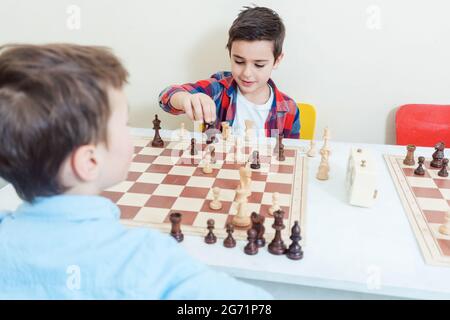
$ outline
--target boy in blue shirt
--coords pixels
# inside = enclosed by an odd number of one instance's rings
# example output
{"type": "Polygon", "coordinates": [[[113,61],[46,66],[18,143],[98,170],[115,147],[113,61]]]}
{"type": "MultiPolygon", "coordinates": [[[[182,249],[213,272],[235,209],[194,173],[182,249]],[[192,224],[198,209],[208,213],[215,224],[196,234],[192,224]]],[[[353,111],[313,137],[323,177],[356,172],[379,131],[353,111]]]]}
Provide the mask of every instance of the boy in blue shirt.
{"type": "Polygon", "coordinates": [[[0,212],[0,299],[258,299],[271,298],[266,292],[238,281],[222,273],[216,272],[193,259],[168,235],[146,229],[127,229],[119,223],[119,208],[109,200],[97,195],[103,190],[125,179],[133,152],[133,146],[127,125],[128,109],[123,87],[129,75],[117,58],[107,48],[62,44],[40,45],[13,45],[0,47],[0,136],[2,140],[0,151],[0,176],[12,184],[25,203],[13,213],[0,212]]]}

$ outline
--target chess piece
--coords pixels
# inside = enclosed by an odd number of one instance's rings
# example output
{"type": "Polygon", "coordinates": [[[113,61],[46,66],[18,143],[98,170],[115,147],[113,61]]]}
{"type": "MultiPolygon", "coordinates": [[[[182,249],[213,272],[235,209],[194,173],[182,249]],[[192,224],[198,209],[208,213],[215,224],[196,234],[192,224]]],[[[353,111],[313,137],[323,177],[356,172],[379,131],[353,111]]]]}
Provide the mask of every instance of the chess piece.
{"type": "Polygon", "coordinates": [[[443,142],[440,142],[435,145],[435,151],[432,156],[433,158],[432,162],[431,160],[430,166],[436,168],[441,168],[442,166],[442,161],[444,157],[444,153],[445,145],[443,142]]]}
{"type": "Polygon", "coordinates": [[[245,128],[246,126],[245,133],[245,141],[250,142],[253,140],[254,130],[254,121],[250,120],[245,120],[245,128]]]}
{"type": "Polygon", "coordinates": [[[316,153],[316,150],[315,143],[311,138],[310,145],[310,149],[308,150],[307,155],[309,157],[315,157],[316,153]]]}
{"type": "Polygon", "coordinates": [[[157,147],[159,148],[164,147],[164,141],[161,139],[159,131],[161,129],[160,125],[161,121],[158,119],[158,115],[156,113],[155,118],[153,121],[154,126],[153,129],[155,130],[155,134],[153,139],[152,144],[153,147],[157,147]]]}
{"type": "Polygon", "coordinates": [[[273,151],[274,154],[277,155],[279,154],[279,148],[281,144],[282,146],[283,133],[281,133],[277,136],[276,143],[276,144],[273,151]]]}
{"type": "Polygon", "coordinates": [[[264,225],[265,217],[262,215],[255,212],[252,212],[251,216],[252,226],[251,228],[255,230],[257,233],[255,242],[258,247],[264,247],[266,242],[264,236],[265,229],[264,225]]]}
{"type": "Polygon", "coordinates": [[[328,127],[325,127],[323,137],[323,141],[324,143],[320,151],[324,150],[329,151],[330,151],[328,143],[330,138],[330,131],[328,127]]]}
{"type": "Polygon", "coordinates": [[[442,167],[440,171],[438,172],[438,176],[443,177],[448,177],[448,173],[447,169],[448,163],[449,162],[448,158],[444,158],[442,161],[442,167]]]}
{"type": "Polygon", "coordinates": [[[260,163],[259,151],[254,150],[256,151],[253,152],[252,161],[252,162],[250,166],[253,169],[260,169],[261,166],[260,163]]]}
{"type": "Polygon", "coordinates": [[[214,228],[215,221],[212,219],[208,219],[207,221],[207,225],[208,233],[204,238],[206,243],[208,244],[212,244],[216,243],[217,239],[213,232],[214,228]]]}
{"type": "Polygon", "coordinates": [[[325,149],[321,149],[320,152],[322,157],[321,160],[316,178],[319,180],[328,180],[329,178],[329,170],[328,157],[329,151],[328,151],[325,149]]]}
{"type": "Polygon", "coordinates": [[[175,212],[170,214],[169,219],[171,223],[171,230],[170,235],[178,242],[179,242],[183,241],[184,237],[180,227],[181,221],[181,217],[182,219],[181,213],[175,212]]]}
{"type": "Polygon", "coordinates": [[[404,160],[403,159],[403,164],[410,166],[411,166],[415,165],[414,154],[415,149],[416,151],[416,146],[410,144],[410,145],[407,146],[407,154],[404,160]]]}
{"type": "Polygon", "coordinates": [[[274,192],[272,195],[272,205],[268,210],[269,214],[272,215],[274,214],[274,212],[281,209],[278,203],[279,199],[279,194],[278,192],[274,192]]]}
{"type": "Polygon", "coordinates": [[[234,233],[234,228],[232,224],[230,223],[229,222],[226,226],[227,237],[225,238],[223,243],[224,247],[228,248],[232,248],[236,246],[236,242],[232,235],[233,231],[234,233]]]}
{"type": "Polygon", "coordinates": [[[421,176],[425,175],[425,171],[423,167],[425,159],[423,156],[419,156],[418,159],[419,166],[415,169],[414,173],[415,175],[419,175],[421,176]]]}
{"type": "Polygon", "coordinates": [[[230,131],[229,123],[227,121],[223,121],[222,123],[221,121],[222,127],[222,137],[224,141],[228,140],[230,131]]]}
{"type": "Polygon", "coordinates": [[[250,196],[251,194],[251,185],[252,179],[251,181],[252,172],[248,166],[243,166],[239,169],[240,179],[240,189],[245,190],[247,194],[247,196],[250,196]]]}
{"type": "Polygon", "coordinates": [[[279,210],[274,212],[274,218],[275,216],[274,224],[271,226],[276,230],[275,232],[275,236],[271,243],[269,244],[268,248],[269,252],[275,255],[281,255],[285,253],[287,248],[283,241],[281,235],[281,231],[286,227],[283,223],[283,219],[284,213],[282,210],[279,210]]]}
{"type": "Polygon", "coordinates": [[[211,166],[211,162],[210,155],[208,154],[205,155],[203,170],[202,168],[203,173],[207,174],[211,174],[213,171],[212,167],[211,166]]]}
{"type": "Polygon", "coordinates": [[[209,150],[211,158],[211,163],[214,164],[217,162],[216,160],[215,147],[211,145],[209,148],[209,150]]]}
{"type": "Polygon", "coordinates": [[[180,125],[179,134],[179,138],[178,136],[179,141],[183,141],[187,135],[187,133],[185,128],[185,124],[183,121],[180,125]]]}
{"type": "Polygon", "coordinates": [[[285,161],[284,148],[284,146],[281,142],[278,149],[278,151],[277,160],[280,161],[285,161]]]}
{"type": "Polygon", "coordinates": [[[215,210],[219,210],[222,208],[222,204],[219,200],[220,193],[220,189],[219,187],[215,187],[212,189],[213,195],[213,199],[215,199],[211,201],[209,205],[211,209],[215,210]]]}
{"type": "Polygon", "coordinates": [[[234,215],[232,222],[234,226],[242,228],[247,227],[251,225],[251,220],[248,211],[248,203],[247,196],[248,198],[247,191],[244,189],[238,189],[236,192],[238,200],[238,210],[236,215],[234,215]]]}
{"type": "Polygon", "coordinates": [[[450,209],[449,209],[446,214],[445,219],[445,223],[440,226],[439,228],[439,232],[442,234],[446,235],[450,235],[450,209]]]}
{"type": "Polygon", "coordinates": [[[248,236],[247,239],[248,239],[248,243],[244,248],[244,252],[248,255],[254,255],[258,253],[258,247],[256,244],[256,239],[257,233],[254,229],[250,229],[246,231],[248,236]]]}
{"type": "Polygon", "coordinates": [[[300,236],[301,231],[299,226],[298,221],[295,221],[293,226],[291,230],[291,234],[290,238],[292,242],[288,249],[286,254],[289,259],[295,260],[299,260],[303,258],[303,254],[302,247],[298,244],[301,239],[301,234],[300,236]]]}
{"type": "Polygon", "coordinates": [[[190,154],[193,156],[198,154],[198,151],[196,147],[196,140],[197,139],[193,138],[192,137],[191,142],[190,154]]]}
{"type": "Polygon", "coordinates": [[[205,132],[207,136],[206,144],[210,144],[218,142],[217,141],[215,130],[215,126],[214,122],[212,122],[206,124],[206,128],[205,132]]]}

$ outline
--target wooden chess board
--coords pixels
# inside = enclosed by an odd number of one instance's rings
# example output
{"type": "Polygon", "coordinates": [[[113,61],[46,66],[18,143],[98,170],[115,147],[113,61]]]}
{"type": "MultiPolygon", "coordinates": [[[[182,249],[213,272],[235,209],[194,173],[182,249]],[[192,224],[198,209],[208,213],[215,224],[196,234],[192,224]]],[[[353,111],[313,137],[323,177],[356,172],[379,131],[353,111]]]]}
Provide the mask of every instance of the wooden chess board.
{"type": "MultiPolygon", "coordinates": [[[[294,222],[298,220],[304,237],[304,224],[306,193],[306,159],[298,148],[285,146],[285,161],[279,162],[273,154],[274,145],[269,144],[259,145],[243,143],[240,148],[241,152],[236,154],[236,143],[231,139],[226,142],[221,140],[214,144],[217,163],[212,164],[213,171],[210,175],[203,173],[202,168],[207,146],[205,143],[197,143],[198,155],[190,156],[190,140],[178,141],[165,141],[164,149],[151,147],[151,137],[136,137],[134,140],[135,152],[127,180],[107,190],[102,194],[117,204],[121,210],[121,221],[124,225],[154,228],[169,233],[171,226],[169,219],[170,212],[178,212],[182,213],[181,229],[184,234],[203,236],[207,233],[207,219],[215,219],[215,234],[220,238],[226,238],[225,226],[237,212],[237,203],[233,201],[235,197],[235,191],[240,182],[239,168],[245,164],[253,150],[259,150],[261,167],[257,170],[252,169],[251,196],[247,199],[250,212],[254,211],[265,216],[266,240],[271,241],[275,231],[272,227],[274,219],[267,211],[272,205],[272,196],[274,192],[279,192],[279,204],[285,213],[284,220],[286,228],[282,232],[283,239],[288,245],[290,241],[289,236],[294,222]],[[220,187],[221,210],[210,210],[209,203],[213,198],[212,187],[220,187]]],[[[237,241],[247,239],[246,229],[235,228],[233,235],[237,241]]]]}
{"type": "Polygon", "coordinates": [[[426,262],[431,265],[450,266],[450,237],[440,233],[438,230],[440,225],[445,222],[445,215],[450,205],[450,177],[443,178],[437,175],[438,169],[430,167],[430,158],[424,162],[425,176],[414,175],[414,171],[417,166],[417,158],[415,166],[407,166],[403,164],[404,156],[399,156],[385,155],[385,159],[387,163],[408,218],[426,262]]]}

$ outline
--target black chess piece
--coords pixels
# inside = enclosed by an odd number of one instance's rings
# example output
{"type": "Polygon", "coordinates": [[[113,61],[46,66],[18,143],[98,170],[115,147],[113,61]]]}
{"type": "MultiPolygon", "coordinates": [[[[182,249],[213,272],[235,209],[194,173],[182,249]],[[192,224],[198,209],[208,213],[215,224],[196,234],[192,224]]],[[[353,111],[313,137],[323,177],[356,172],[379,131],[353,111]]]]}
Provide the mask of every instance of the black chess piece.
{"type": "Polygon", "coordinates": [[[218,140],[216,136],[215,122],[211,122],[205,124],[205,128],[206,128],[205,132],[207,136],[206,144],[209,144],[216,143],[218,140]]]}
{"type": "Polygon", "coordinates": [[[258,247],[256,244],[256,238],[257,234],[256,230],[252,229],[249,229],[247,232],[248,238],[247,238],[249,242],[248,243],[245,247],[244,250],[245,253],[249,255],[254,255],[258,253],[258,247]]]}
{"type": "Polygon", "coordinates": [[[276,230],[275,232],[275,236],[271,243],[269,244],[268,248],[269,252],[275,255],[281,255],[286,253],[286,246],[283,241],[281,235],[281,231],[286,227],[283,223],[283,221],[284,211],[280,210],[278,210],[274,212],[274,219],[275,217],[274,224],[271,226],[276,230]]]}
{"type": "Polygon", "coordinates": [[[443,142],[440,142],[435,145],[435,151],[432,156],[433,158],[433,159],[430,164],[431,167],[438,168],[442,168],[442,161],[444,157],[444,153],[445,145],[443,142]]]}
{"type": "Polygon", "coordinates": [[[423,167],[425,159],[423,156],[419,156],[418,159],[419,166],[415,169],[414,173],[415,175],[419,175],[421,176],[425,175],[425,171],[423,167]]]}
{"type": "Polygon", "coordinates": [[[217,162],[216,159],[215,148],[214,146],[210,146],[210,150],[211,164],[215,164],[217,162]]]}
{"type": "Polygon", "coordinates": [[[439,176],[442,177],[448,177],[448,171],[447,169],[449,160],[447,159],[449,158],[444,158],[442,161],[442,167],[440,171],[438,173],[439,176]]]}
{"type": "Polygon", "coordinates": [[[158,148],[164,147],[164,141],[161,139],[159,131],[161,128],[160,126],[161,120],[158,119],[158,115],[156,114],[155,113],[155,118],[153,121],[154,126],[153,129],[155,130],[155,134],[152,142],[152,146],[155,147],[160,147],[158,148]]]}
{"type": "Polygon", "coordinates": [[[257,232],[256,241],[256,245],[260,248],[265,246],[266,242],[264,237],[265,229],[264,225],[265,217],[260,214],[255,213],[257,212],[252,212],[251,216],[252,228],[253,229],[257,232]]]}
{"type": "Polygon", "coordinates": [[[280,161],[285,161],[284,149],[284,145],[282,144],[279,145],[277,160],[280,161]]]}
{"type": "Polygon", "coordinates": [[[184,237],[180,227],[181,221],[181,217],[182,219],[181,213],[175,212],[173,213],[171,213],[169,219],[172,225],[170,235],[178,242],[179,242],[183,241],[184,237]]]}
{"type": "Polygon", "coordinates": [[[207,221],[207,225],[208,233],[205,237],[205,242],[208,244],[212,244],[216,243],[217,239],[213,232],[215,221],[212,219],[208,219],[207,221]]]}
{"type": "Polygon", "coordinates": [[[254,152],[253,150],[252,162],[250,166],[253,169],[260,169],[261,166],[260,163],[259,151],[255,150],[254,152]]]}
{"type": "Polygon", "coordinates": [[[281,143],[282,145],[283,133],[280,133],[277,138],[276,140],[276,144],[273,151],[274,154],[277,155],[279,154],[279,147],[281,143]]]}
{"type": "Polygon", "coordinates": [[[197,155],[198,153],[198,151],[196,147],[196,140],[195,138],[191,138],[191,145],[190,152],[191,156],[197,155]]]}
{"type": "Polygon", "coordinates": [[[232,248],[236,246],[236,242],[232,235],[233,231],[234,233],[234,228],[232,224],[230,223],[229,222],[226,226],[226,231],[228,235],[227,236],[224,240],[223,245],[227,248],[232,248]]]}
{"type": "Polygon", "coordinates": [[[295,260],[299,260],[303,258],[303,253],[302,248],[299,244],[299,242],[302,238],[301,237],[301,230],[297,220],[294,224],[294,225],[291,230],[291,234],[290,238],[292,242],[287,251],[287,257],[290,259],[295,260]]]}

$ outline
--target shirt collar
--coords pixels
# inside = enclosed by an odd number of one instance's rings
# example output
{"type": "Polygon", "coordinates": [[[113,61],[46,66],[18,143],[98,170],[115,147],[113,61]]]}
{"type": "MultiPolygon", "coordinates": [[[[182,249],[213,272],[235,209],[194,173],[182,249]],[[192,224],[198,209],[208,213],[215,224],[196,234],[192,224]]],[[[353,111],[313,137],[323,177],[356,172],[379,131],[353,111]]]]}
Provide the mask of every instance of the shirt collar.
{"type": "Polygon", "coordinates": [[[31,203],[24,202],[15,213],[16,217],[25,216],[29,217],[33,216],[37,216],[45,218],[58,219],[64,219],[72,221],[87,220],[109,219],[118,220],[120,216],[120,210],[115,204],[108,199],[100,196],[68,195],[56,195],[58,196],[44,197],[38,197],[31,203]]]}

